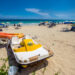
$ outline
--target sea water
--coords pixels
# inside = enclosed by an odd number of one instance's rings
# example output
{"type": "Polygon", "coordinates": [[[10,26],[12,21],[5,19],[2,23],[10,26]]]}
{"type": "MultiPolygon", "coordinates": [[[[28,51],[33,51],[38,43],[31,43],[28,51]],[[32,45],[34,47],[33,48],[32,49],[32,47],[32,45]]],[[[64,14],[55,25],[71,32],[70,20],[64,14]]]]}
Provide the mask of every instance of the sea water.
{"type": "Polygon", "coordinates": [[[37,19],[39,20],[31,19],[18,19],[20,20],[16,19],[11,19],[13,20],[9,19],[11,20],[4,19],[6,20],[0,20],[0,24],[1,23],[12,25],[15,24],[19,24],[19,23],[23,25],[35,25],[41,23],[39,22],[44,22],[48,21],[49,22],[62,23],[67,20],[43,20],[37,19]]]}

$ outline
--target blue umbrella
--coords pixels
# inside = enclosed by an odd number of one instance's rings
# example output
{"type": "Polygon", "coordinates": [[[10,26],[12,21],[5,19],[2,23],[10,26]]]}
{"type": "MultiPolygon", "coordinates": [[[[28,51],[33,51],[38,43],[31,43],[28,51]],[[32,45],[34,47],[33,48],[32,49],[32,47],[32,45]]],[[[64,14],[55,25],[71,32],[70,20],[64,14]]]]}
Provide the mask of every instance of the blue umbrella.
{"type": "Polygon", "coordinates": [[[5,24],[0,24],[0,25],[4,25],[5,24]]]}
{"type": "Polygon", "coordinates": [[[4,24],[0,24],[0,27],[4,27],[4,24]]]}

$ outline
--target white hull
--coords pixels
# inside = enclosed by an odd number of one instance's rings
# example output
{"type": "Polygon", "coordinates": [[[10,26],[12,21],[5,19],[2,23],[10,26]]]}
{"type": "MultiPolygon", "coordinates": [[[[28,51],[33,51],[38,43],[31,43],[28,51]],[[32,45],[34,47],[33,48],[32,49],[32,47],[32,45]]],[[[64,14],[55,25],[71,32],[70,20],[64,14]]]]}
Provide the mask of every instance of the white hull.
{"type": "MultiPolygon", "coordinates": [[[[37,61],[42,60],[49,57],[53,55],[52,53],[50,56],[50,52],[44,48],[42,47],[39,48],[33,51],[19,52],[14,52],[13,48],[14,49],[16,44],[18,44],[19,45],[22,40],[23,39],[19,39],[19,43],[18,41],[15,41],[14,44],[12,40],[10,44],[10,45],[12,49],[13,53],[17,62],[17,63],[22,64],[24,65],[25,63],[25,65],[30,64],[37,61]]],[[[26,37],[26,39],[27,39],[27,38],[26,37]]],[[[34,41],[34,40],[33,39],[33,41],[34,41]]],[[[35,43],[36,43],[36,42],[35,41],[35,43]]]]}

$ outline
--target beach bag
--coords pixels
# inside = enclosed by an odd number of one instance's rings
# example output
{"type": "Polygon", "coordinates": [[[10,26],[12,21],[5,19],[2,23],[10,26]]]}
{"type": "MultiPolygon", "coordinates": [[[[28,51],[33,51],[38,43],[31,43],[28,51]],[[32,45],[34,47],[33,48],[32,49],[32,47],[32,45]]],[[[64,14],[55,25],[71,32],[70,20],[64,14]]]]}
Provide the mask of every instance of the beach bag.
{"type": "Polygon", "coordinates": [[[8,71],[8,75],[16,75],[16,74],[18,71],[18,67],[14,66],[10,66],[9,70],[8,71]]]}

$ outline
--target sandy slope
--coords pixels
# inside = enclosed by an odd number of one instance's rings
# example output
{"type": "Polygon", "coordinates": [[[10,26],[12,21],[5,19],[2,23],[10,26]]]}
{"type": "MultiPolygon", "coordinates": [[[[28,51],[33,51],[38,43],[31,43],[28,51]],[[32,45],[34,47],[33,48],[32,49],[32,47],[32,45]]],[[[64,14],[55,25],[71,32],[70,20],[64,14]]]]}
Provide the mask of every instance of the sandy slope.
{"type": "MultiPolygon", "coordinates": [[[[43,68],[39,68],[42,67],[44,65],[40,66],[38,64],[37,68],[38,68],[36,71],[36,75],[43,75],[43,71],[44,73],[44,75],[56,75],[54,74],[58,72],[59,74],[60,75],[75,75],[75,32],[67,31],[65,32],[61,30],[64,30],[64,28],[70,28],[69,26],[63,25],[58,25],[52,28],[48,28],[47,26],[24,26],[20,28],[22,29],[14,29],[14,27],[9,27],[8,29],[4,29],[3,28],[4,32],[16,33],[14,32],[19,33],[30,34],[31,36],[35,38],[36,41],[40,43],[45,47],[49,49],[52,49],[54,52],[54,56],[52,58],[48,59],[48,64],[45,69],[44,66],[43,68]]],[[[32,67],[27,69],[20,71],[22,72],[18,75],[27,75],[31,74],[32,75],[32,70],[33,72],[34,67],[32,67]]],[[[0,57],[5,57],[7,56],[6,49],[4,48],[0,48],[0,57]]],[[[1,65],[1,61],[0,63],[1,65]]]]}

